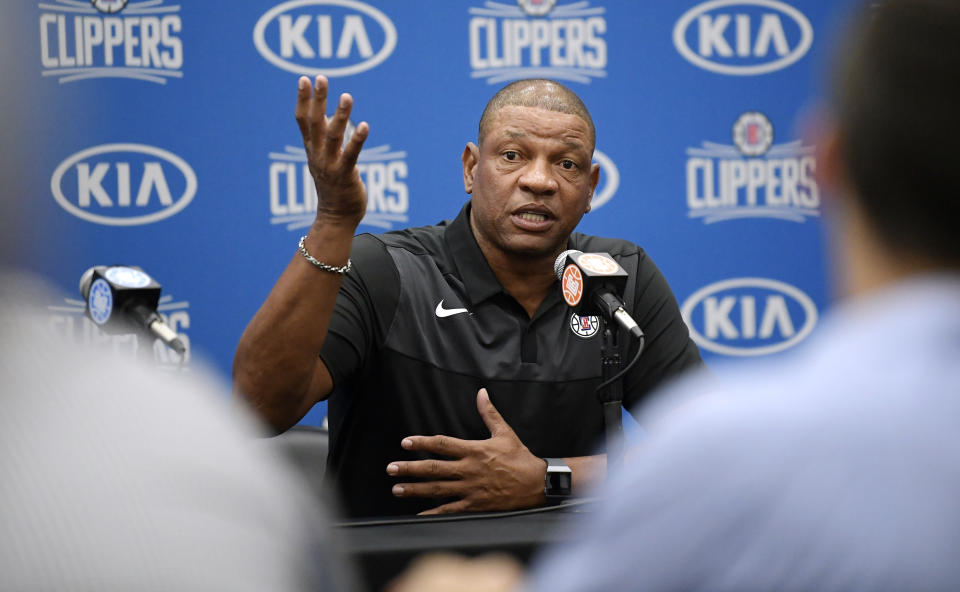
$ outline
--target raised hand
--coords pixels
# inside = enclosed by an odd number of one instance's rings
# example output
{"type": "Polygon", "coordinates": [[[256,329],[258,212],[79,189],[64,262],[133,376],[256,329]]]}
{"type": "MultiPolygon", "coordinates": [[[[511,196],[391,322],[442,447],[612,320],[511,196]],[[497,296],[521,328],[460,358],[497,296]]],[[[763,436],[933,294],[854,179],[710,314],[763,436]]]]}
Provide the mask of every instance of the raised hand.
{"type": "Polygon", "coordinates": [[[356,225],[364,216],[366,209],[366,192],[356,165],[357,158],[369,133],[369,126],[365,121],[358,124],[348,142],[343,144],[344,135],[353,105],[352,95],[345,93],[341,94],[332,118],[326,116],[328,81],[324,76],[317,76],[313,87],[306,76],[299,78],[295,116],[302,135],[308,163],[318,194],[318,218],[356,225]]]}
{"type": "Polygon", "coordinates": [[[397,483],[392,490],[396,497],[454,497],[460,499],[426,511],[421,514],[438,514],[473,511],[504,510],[537,506],[545,502],[544,489],[545,461],[533,455],[521,441],[493,405],[485,389],[480,389],[477,396],[477,408],[492,436],[485,440],[464,440],[441,435],[433,436],[408,436],[400,444],[406,450],[427,452],[452,459],[447,460],[394,461],[388,465],[387,471],[391,476],[424,478],[429,480],[417,483],[397,483]]]}

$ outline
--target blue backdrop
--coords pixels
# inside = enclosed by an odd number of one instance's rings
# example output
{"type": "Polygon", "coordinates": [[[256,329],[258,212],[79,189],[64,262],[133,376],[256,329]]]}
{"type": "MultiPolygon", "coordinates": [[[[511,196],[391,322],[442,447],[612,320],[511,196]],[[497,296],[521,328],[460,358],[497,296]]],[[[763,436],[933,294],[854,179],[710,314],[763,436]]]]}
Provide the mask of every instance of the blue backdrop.
{"type": "MultiPolygon", "coordinates": [[[[137,346],[131,339],[104,337],[85,319],[75,282],[91,264],[139,264],[165,286],[161,310],[190,343],[185,368],[203,358],[228,377],[237,339],[293,253],[312,217],[313,195],[293,111],[298,74],[330,76],[332,92],[350,91],[355,98],[354,122],[370,121],[372,131],[359,161],[370,202],[362,233],[426,224],[453,217],[464,200],[459,157],[466,142],[475,140],[478,116],[492,93],[514,78],[545,77],[561,80],[583,97],[599,129],[596,160],[601,166],[600,191],[579,230],[629,239],[643,246],[664,271],[707,360],[777,354],[804,342],[829,304],[820,221],[823,198],[816,183],[814,148],[803,141],[795,123],[816,97],[835,23],[851,2],[747,0],[629,2],[609,0],[290,0],[177,2],[173,0],[44,0],[21,16],[29,46],[14,48],[25,57],[16,87],[38,102],[29,124],[43,140],[34,193],[21,199],[37,222],[27,264],[54,279],[69,297],[49,304],[52,328],[84,343],[121,351],[137,346]]],[[[173,369],[179,357],[159,347],[140,343],[140,350],[173,369]]],[[[319,424],[326,411],[321,404],[304,421],[319,424]]]]}

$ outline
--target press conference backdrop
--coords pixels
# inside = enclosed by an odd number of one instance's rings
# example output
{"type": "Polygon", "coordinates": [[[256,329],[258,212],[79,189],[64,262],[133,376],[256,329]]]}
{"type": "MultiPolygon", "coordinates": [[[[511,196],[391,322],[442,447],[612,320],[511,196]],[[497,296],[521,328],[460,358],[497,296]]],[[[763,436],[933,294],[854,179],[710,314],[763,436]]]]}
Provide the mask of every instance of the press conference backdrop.
{"type": "MultiPolygon", "coordinates": [[[[204,358],[228,376],[239,335],[294,252],[312,219],[316,201],[293,113],[297,75],[327,75],[333,94],[348,90],[356,97],[352,125],[366,119],[372,131],[358,162],[368,193],[368,210],[359,232],[379,232],[453,218],[465,200],[459,159],[465,142],[475,141],[478,117],[492,92],[518,78],[545,77],[563,81],[582,97],[596,121],[600,186],[579,231],[629,239],[646,248],[670,281],[692,333],[708,361],[779,354],[803,343],[816,329],[830,296],[821,241],[822,194],[815,180],[816,156],[795,125],[818,95],[836,24],[852,3],[832,0],[661,0],[291,0],[286,1],[42,0],[23,17],[22,30],[33,32],[29,46],[12,48],[24,57],[17,89],[39,98],[30,125],[47,140],[32,194],[19,196],[37,224],[28,264],[59,282],[68,299],[49,303],[51,328],[82,343],[125,351],[139,346],[131,339],[102,336],[84,316],[75,282],[91,264],[138,264],[164,285],[160,311],[188,343],[185,366],[204,358]]],[[[139,351],[174,369],[181,360],[173,352],[141,342],[139,351]]],[[[318,424],[327,411],[321,403],[303,421],[318,424]]]]}

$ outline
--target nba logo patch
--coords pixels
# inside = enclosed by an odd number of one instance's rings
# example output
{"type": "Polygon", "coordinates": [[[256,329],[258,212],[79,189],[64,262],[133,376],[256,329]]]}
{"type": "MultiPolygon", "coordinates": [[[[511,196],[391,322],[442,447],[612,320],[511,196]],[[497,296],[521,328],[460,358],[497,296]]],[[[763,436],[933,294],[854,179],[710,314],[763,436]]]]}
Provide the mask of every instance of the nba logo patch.
{"type": "Polygon", "coordinates": [[[595,335],[599,330],[599,318],[596,316],[581,316],[574,313],[570,319],[570,327],[573,332],[580,337],[585,338],[589,338],[595,335]]]}

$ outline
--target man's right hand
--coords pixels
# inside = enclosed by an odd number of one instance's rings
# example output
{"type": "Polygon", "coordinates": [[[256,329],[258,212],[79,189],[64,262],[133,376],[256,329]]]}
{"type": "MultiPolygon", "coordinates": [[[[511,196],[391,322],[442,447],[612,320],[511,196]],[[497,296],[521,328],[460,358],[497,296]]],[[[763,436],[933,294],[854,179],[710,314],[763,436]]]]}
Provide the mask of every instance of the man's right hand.
{"type": "MultiPolygon", "coordinates": [[[[283,273],[241,337],[234,360],[235,391],[250,404],[268,424],[278,431],[285,430],[299,421],[316,402],[328,396],[333,384],[330,373],[319,356],[332,318],[343,275],[319,269],[296,251],[283,273]]],[[[309,168],[314,179],[318,195],[317,215],[304,240],[304,247],[311,256],[331,266],[343,266],[348,263],[354,233],[366,210],[366,192],[355,163],[370,129],[368,124],[362,121],[344,146],[343,138],[353,103],[350,94],[342,94],[332,118],[325,115],[328,87],[326,78],[318,76],[313,87],[307,77],[299,78],[296,118],[303,137],[309,168]]]]}
{"type": "Polygon", "coordinates": [[[318,196],[317,220],[356,226],[366,213],[366,192],[356,165],[357,158],[369,133],[369,126],[365,121],[358,124],[345,146],[343,140],[354,99],[347,93],[341,94],[333,117],[326,117],[328,82],[324,76],[317,76],[312,89],[309,78],[304,76],[299,79],[297,102],[295,114],[303,139],[309,169],[314,180],[318,196]]]}

